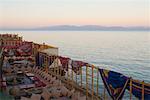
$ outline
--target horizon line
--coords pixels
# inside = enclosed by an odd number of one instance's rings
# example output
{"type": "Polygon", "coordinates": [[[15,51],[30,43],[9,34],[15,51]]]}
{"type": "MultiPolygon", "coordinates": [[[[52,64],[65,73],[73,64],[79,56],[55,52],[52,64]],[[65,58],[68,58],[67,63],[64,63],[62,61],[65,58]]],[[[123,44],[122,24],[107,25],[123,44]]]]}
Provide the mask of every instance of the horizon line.
{"type": "Polygon", "coordinates": [[[16,26],[18,27],[10,27],[4,26],[0,26],[0,29],[4,28],[8,28],[9,30],[9,28],[14,29],[23,29],[27,28],[25,29],[32,28],[37,28],[48,27],[52,27],[65,26],[71,26],[69,27],[73,26],[71,27],[77,27],[90,26],[103,27],[109,27],[107,28],[112,27],[117,27],[128,28],[141,27],[146,28],[150,28],[150,26],[136,25],[127,25],[129,26],[125,25],[104,25],[90,24],[81,25],[71,24],[60,24],[56,25],[46,25],[36,26],[32,26],[20,27],[16,26]]]}

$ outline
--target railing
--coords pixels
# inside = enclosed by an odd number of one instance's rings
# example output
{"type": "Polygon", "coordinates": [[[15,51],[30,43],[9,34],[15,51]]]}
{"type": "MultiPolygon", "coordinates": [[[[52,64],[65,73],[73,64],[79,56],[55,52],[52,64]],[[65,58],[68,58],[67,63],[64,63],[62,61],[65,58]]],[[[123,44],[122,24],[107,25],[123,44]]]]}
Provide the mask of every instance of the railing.
{"type": "MultiPolygon", "coordinates": [[[[59,65],[59,56],[50,56],[44,53],[44,58],[43,65],[41,67],[44,65],[45,71],[48,73],[52,74],[64,82],[69,86],[74,87],[79,90],[86,94],[87,99],[89,98],[91,100],[100,100],[98,99],[108,100],[112,98],[108,95],[108,93],[101,79],[99,71],[99,68],[93,65],[87,64],[85,65],[87,66],[82,66],[78,69],[80,73],[76,74],[70,65],[68,67],[68,71],[64,71],[66,72],[65,76],[62,75],[62,70],[66,70],[59,65]],[[49,68],[49,58],[51,62],[55,67],[49,68]]],[[[150,84],[143,81],[133,80],[135,79],[130,78],[129,83],[129,89],[130,87],[128,94],[127,92],[128,97],[127,98],[131,100],[136,98],[132,95],[133,90],[133,86],[140,89],[141,91],[141,99],[144,100],[144,98],[145,90],[149,91],[150,94],[150,89],[145,88],[145,86],[146,86],[150,87],[150,84]],[[136,85],[132,83],[134,82],[138,82],[136,83],[142,84],[142,86],[134,86],[136,85]]]]}
{"type": "Polygon", "coordinates": [[[0,52],[0,89],[1,91],[2,81],[2,71],[3,59],[4,59],[3,54],[3,48],[0,48],[1,49],[0,52]]]}

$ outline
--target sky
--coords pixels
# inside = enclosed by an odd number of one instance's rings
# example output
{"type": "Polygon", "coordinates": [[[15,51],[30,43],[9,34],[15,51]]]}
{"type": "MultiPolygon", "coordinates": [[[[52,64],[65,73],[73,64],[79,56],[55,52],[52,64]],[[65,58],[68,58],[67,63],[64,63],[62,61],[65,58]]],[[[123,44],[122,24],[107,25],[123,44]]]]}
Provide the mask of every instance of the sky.
{"type": "Polygon", "coordinates": [[[11,28],[18,27],[39,27],[43,26],[62,25],[93,25],[114,26],[139,26],[150,27],[150,0],[0,0],[0,27],[7,27],[11,28]]]}

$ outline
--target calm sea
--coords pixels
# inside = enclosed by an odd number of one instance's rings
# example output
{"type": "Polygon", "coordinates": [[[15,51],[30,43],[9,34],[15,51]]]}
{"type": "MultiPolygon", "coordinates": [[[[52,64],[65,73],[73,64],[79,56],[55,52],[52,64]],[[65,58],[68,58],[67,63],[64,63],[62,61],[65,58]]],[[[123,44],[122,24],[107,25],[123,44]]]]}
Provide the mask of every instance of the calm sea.
{"type": "Polygon", "coordinates": [[[139,31],[141,32],[133,31],[82,31],[12,31],[14,32],[6,31],[0,31],[2,33],[16,33],[23,37],[25,41],[26,40],[33,41],[39,43],[44,43],[59,47],[59,54],[63,56],[67,56],[73,59],[86,61],[99,67],[119,72],[132,77],[135,79],[143,80],[147,82],[150,82],[150,33],[145,31],[139,31]]]}

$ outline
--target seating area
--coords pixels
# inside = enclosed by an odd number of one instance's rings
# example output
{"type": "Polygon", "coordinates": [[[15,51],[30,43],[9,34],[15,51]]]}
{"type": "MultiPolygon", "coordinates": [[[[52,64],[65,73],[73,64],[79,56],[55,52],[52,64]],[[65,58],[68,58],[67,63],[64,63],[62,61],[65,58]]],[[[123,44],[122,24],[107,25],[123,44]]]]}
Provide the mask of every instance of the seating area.
{"type": "Polygon", "coordinates": [[[87,98],[84,96],[80,96],[80,92],[75,91],[75,90],[73,87],[71,90],[65,87],[65,85],[59,80],[55,77],[45,72],[41,69],[40,69],[37,67],[33,67],[32,72],[34,72],[38,78],[39,78],[44,81],[45,84],[46,82],[46,87],[42,88],[44,89],[44,93],[43,91],[42,96],[44,99],[45,100],[49,100],[46,98],[50,98],[50,97],[55,98],[65,98],[65,100],[70,100],[72,97],[72,100],[84,100],[87,98]],[[78,98],[78,99],[76,99],[74,98],[78,98]],[[83,98],[81,99],[79,99],[79,98],[83,98]],[[48,95],[49,97],[47,97],[48,95]]]}
{"type": "Polygon", "coordinates": [[[34,67],[31,69],[27,71],[29,72],[25,74],[28,75],[31,79],[35,81],[35,87],[29,88],[19,88],[19,91],[15,98],[18,100],[86,100],[86,96],[85,96],[78,91],[76,91],[73,87],[71,90],[65,87],[65,85],[59,80],[55,77],[49,74],[48,74],[41,69],[38,68],[38,67],[34,67]],[[43,83],[40,83],[36,84],[37,81],[41,81],[43,83]]]}
{"type": "MultiPolygon", "coordinates": [[[[5,67],[3,67],[3,73],[4,71],[3,78],[3,87],[6,88],[7,91],[9,95],[12,95],[15,99],[16,100],[86,100],[86,96],[82,94],[78,91],[73,88],[69,89],[65,87],[65,84],[60,81],[62,80],[56,79],[58,78],[54,76],[47,73],[41,68],[37,67],[39,66],[34,66],[34,67],[24,63],[20,63],[11,65],[9,65],[9,61],[8,63],[9,58],[7,58],[5,67]],[[8,83],[13,84],[8,86],[8,83]],[[9,83],[8,81],[9,79],[9,83]]],[[[16,60],[12,61],[15,62],[15,61],[16,60]]]]}

